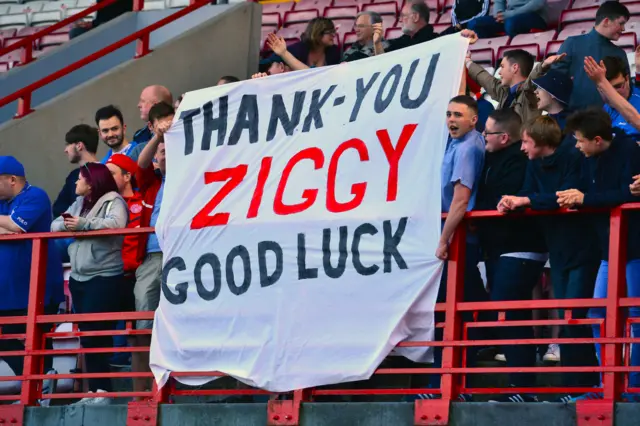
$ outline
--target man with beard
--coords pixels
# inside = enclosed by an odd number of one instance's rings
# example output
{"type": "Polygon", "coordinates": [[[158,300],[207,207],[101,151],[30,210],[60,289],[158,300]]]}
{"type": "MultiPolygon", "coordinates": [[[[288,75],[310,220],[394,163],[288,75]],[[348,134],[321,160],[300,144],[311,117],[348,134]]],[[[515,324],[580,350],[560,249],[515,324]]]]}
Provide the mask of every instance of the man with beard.
{"type": "Polygon", "coordinates": [[[108,105],[99,109],[95,115],[95,122],[98,127],[101,139],[109,148],[108,152],[101,162],[105,164],[113,154],[119,153],[120,154],[128,155],[137,144],[136,142],[128,142],[125,136],[126,128],[121,111],[116,107],[112,105],[108,105]]]}
{"type": "MultiPolygon", "coordinates": [[[[65,141],[66,145],[64,151],[67,156],[70,163],[80,166],[70,172],[65,181],[64,185],[52,206],[53,218],[55,219],[67,210],[77,198],[76,191],[76,182],[78,181],[81,167],[90,162],[98,162],[96,155],[99,141],[97,129],[85,124],[81,124],[73,127],[68,131],[65,137],[65,141]]],[[[69,262],[69,256],[67,250],[73,239],[69,238],[54,240],[63,262],[69,262]]]]}
{"type": "Polygon", "coordinates": [[[98,146],[98,133],[96,129],[86,124],[81,124],[73,127],[68,131],[65,137],[66,146],[64,151],[67,156],[70,163],[80,166],[71,171],[67,177],[65,183],[53,205],[53,217],[55,218],[66,211],[77,198],[75,190],[81,167],[90,162],[98,162],[96,155],[98,146]]]}
{"type": "MultiPolygon", "coordinates": [[[[397,39],[389,40],[389,46],[383,50],[388,52],[411,46],[437,38],[438,34],[433,31],[433,27],[429,23],[429,8],[424,1],[418,0],[414,0],[406,3],[403,7],[399,16],[399,24],[400,22],[403,35],[397,39]]],[[[378,51],[375,53],[383,53],[378,51]]]]}

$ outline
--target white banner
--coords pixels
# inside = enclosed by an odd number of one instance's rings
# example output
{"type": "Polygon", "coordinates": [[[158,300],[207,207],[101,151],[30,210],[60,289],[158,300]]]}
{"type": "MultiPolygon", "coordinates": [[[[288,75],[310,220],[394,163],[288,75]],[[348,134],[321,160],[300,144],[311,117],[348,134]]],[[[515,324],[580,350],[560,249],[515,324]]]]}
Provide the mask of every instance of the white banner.
{"type": "MultiPolygon", "coordinates": [[[[160,217],[156,227],[164,254],[163,295],[156,314],[151,349],[151,368],[159,384],[164,384],[171,372],[220,371],[261,389],[283,391],[368,378],[395,346],[403,340],[433,340],[434,325],[433,311],[443,264],[434,256],[440,232],[440,168],[447,137],[445,115],[448,100],[457,94],[468,41],[455,34],[413,47],[360,61],[209,88],[186,94],[166,139],[167,174],[160,217]]],[[[431,351],[422,347],[396,351],[414,360],[432,361],[431,351]]],[[[211,378],[179,379],[191,385],[203,384],[211,378]]]]}

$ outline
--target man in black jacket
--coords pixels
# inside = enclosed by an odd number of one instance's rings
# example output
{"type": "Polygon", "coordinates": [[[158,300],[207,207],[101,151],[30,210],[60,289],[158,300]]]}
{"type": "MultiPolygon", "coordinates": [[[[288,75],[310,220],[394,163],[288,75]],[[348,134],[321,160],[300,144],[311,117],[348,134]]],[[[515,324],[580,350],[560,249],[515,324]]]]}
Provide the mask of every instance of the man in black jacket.
{"type": "MultiPolygon", "coordinates": [[[[563,207],[613,207],[635,200],[629,188],[634,176],[640,174],[640,148],[633,137],[627,135],[619,129],[614,129],[609,115],[604,110],[592,109],[574,113],[568,120],[568,128],[574,133],[577,148],[583,153],[581,180],[578,187],[558,192],[558,204],[563,207]]],[[[638,212],[631,212],[628,221],[626,271],[627,297],[640,297],[640,224],[638,212]]],[[[609,213],[586,215],[588,222],[596,231],[600,245],[601,260],[593,296],[595,298],[606,298],[608,287],[609,233],[609,213]]],[[[632,343],[631,352],[631,366],[640,366],[640,346],[632,343]]],[[[605,318],[605,308],[592,308],[589,312],[590,318],[605,318]]],[[[634,387],[640,386],[640,373],[631,373],[629,377],[629,386],[634,387]]],[[[631,324],[633,337],[640,336],[640,324],[631,324]]],[[[640,317],[640,308],[632,307],[630,311],[630,317],[640,317]]],[[[580,399],[592,399],[603,398],[601,393],[592,393],[580,399]]],[[[592,325],[594,337],[600,337],[600,325],[592,325]]],[[[596,344],[597,353],[600,360],[600,345],[596,344]]]]}
{"type": "MultiPolygon", "coordinates": [[[[550,116],[540,116],[524,125],[522,135],[522,147],[529,159],[523,187],[518,196],[505,196],[499,201],[498,210],[504,212],[530,207],[535,210],[555,210],[559,208],[556,192],[574,188],[579,184],[581,169],[581,156],[571,137],[563,139],[560,127],[550,116]]],[[[579,216],[558,215],[541,217],[540,223],[550,256],[551,274],[554,296],[559,299],[579,299],[592,297],[598,266],[598,250],[596,237],[586,218],[579,216]]],[[[560,344],[562,366],[596,366],[597,362],[593,345],[585,344],[560,344]]],[[[564,386],[597,386],[599,382],[598,373],[563,373],[564,386]]],[[[570,338],[590,338],[592,334],[588,326],[570,326],[561,327],[561,337],[570,338]]],[[[586,317],[588,309],[572,309],[572,317],[577,319],[586,317]]],[[[568,397],[561,400],[565,403],[572,398],[568,397]]],[[[560,317],[565,314],[560,309],[560,317]]]]}
{"type": "MultiPolygon", "coordinates": [[[[495,301],[512,300],[531,300],[532,292],[540,277],[548,257],[544,239],[531,219],[523,218],[501,218],[497,220],[484,219],[477,222],[480,242],[484,255],[491,300],[495,301]]],[[[483,135],[486,141],[485,163],[479,189],[476,210],[495,210],[503,195],[516,195],[523,185],[528,159],[521,150],[520,132],[522,123],[519,115],[511,109],[501,109],[490,113],[483,135]]],[[[505,345],[503,348],[508,367],[534,367],[536,360],[536,347],[532,345],[505,345]]],[[[494,331],[501,339],[532,339],[534,336],[532,327],[497,327],[494,331]]],[[[531,387],[535,385],[535,374],[510,374],[510,385],[517,387],[531,387]]],[[[494,398],[494,402],[533,402],[537,400],[535,396],[523,394],[505,395],[494,398]]],[[[507,320],[531,320],[533,311],[527,310],[507,311],[507,320]]]]}
{"type": "Polygon", "coordinates": [[[399,18],[401,24],[403,35],[400,37],[389,41],[389,46],[383,50],[388,52],[411,46],[438,38],[438,34],[433,31],[433,27],[429,23],[429,16],[430,14],[428,6],[421,0],[414,0],[408,2],[403,6],[399,18]]]}

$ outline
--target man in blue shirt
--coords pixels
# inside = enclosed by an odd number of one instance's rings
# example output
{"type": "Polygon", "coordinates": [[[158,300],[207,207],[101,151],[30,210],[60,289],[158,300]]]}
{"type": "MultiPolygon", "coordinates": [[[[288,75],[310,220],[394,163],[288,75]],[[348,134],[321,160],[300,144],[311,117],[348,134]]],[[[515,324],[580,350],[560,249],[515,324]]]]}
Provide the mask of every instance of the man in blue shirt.
{"type": "MultiPolygon", "coordinates": [[[[11,156],[0,156],[0,234],[18,234],[30,232],[49,232],[52,219],[51,205],[48,196],[42,189],[32,186],[26,181],[24,168],[18,160],[11,156]]],[[[29,296],[32,250],[32,242],[28,240],[0,242],[0,316],[26,316],[29,296]]],[[[48,249],[46,275],[46,288],[44,304],[46,311],[55,313],[60,302],[64,301],[62,265],[54,244],[50,242],[48,249]]],[[[25,350],[21,341],[1,339],[0,344],[0,351],[14,351],[25,350]]],[[[21,357],[3,357],[17,376],[21,375],[23,367],[21,357]]],[[[3,334],[25,334],[26,327],[23,323],[13,325],[3,325],[3,334]]]]}
{"type": "Polygon", "coordinates": [[[145,126],[134,133],[133,140],[137,144],[128,155],[132,158],[137,161],[146,144],[154,137],[153,126],[149,117],[150,109],[161,101],[173,106],[173,100],[171,92],[165,87],[160,85],[152,85],[143,89],[137,106],[139,110],[141,120],[145,122],[145,126]]]}
{"type": "MultiPolygon", "coordinates": [[[[566,53],[566,58],[554,65],[554,69],[562,72],[573,78],[573,89],[569,105],[570,109],[575,110],[595,105],[599,106],[603,105],[603,101],[596,87],[590,80],[584,69],[584,61],[586,57],[591,56],[599,63],[606,56],[616,56],[627,62],[627,56],[624,50],[613,43],[618,40],[625,29],[625,25],[631,16],[625,5],[616,1],[605,1],[599,8],[596,14],[595,27],[591,32],[583,35],[570,37],[565,40],[559,50],[558,55],[566,53]]],[[[629,69],[627,63],[626,69],[628,75],[629,69]]]]}
{"type": "MultiPolygon", "coordinates": [[[[631,85],[629,75],[628,62],[616,56],[609,56],[602,59],[606,68],[606,78],[616,91],[634,107],[638,111],[640,111],[640,89],[631,85]]],[[[640,140],[640,131],[632,125],[612,106],[607,103],[604,107],[605,112],[610,116],[612,123],[612,127],[620,129],[636,140],[640,140]]]]}
{"type": "Polygon", "coordinates": [[[98,127],[101,139],[110,149],[100,163],[105,164],[113,154],[118,153],[130,156],[137,162],[137,157],[133,158],[132,153],[133,148],[138,144],[134,141],[130,142],[126,139],[126,128],[121,111],[113,105],[109,105],[99,109],[95,115],[95,122],[98,127]]]}

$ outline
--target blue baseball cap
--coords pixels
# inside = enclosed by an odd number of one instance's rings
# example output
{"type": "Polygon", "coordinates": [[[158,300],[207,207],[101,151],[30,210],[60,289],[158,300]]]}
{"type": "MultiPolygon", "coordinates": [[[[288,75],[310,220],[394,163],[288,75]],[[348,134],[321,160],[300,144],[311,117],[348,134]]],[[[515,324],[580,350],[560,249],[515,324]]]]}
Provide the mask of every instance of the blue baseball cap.
{"type": "Polygon", "coordinates": [[[11,175],[21,177],[25,177],[25,173],[23,165],[13,156],[0,156],[0,175],[11,175]]]}
{"type": "Polygon", "coordinates": [[[549,70],[546,74],[537,79],[533,80],[534,84],[547,92],[554,98],[565,105],[568,105],[571,95],[573,87],[572,79],[566,74],[555,70],[549,70]]]}

